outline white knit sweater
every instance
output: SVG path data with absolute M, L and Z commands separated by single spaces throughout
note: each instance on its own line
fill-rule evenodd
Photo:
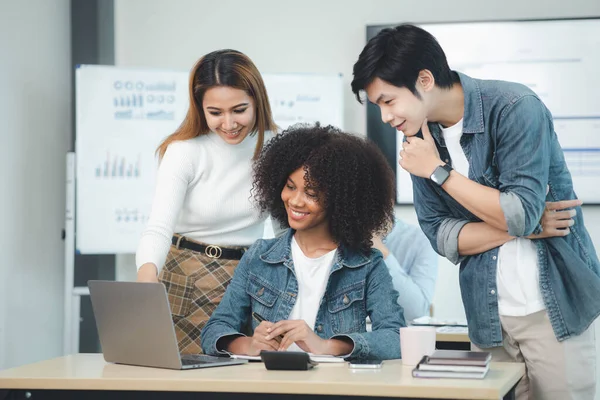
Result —
M 205 243 L 218 245 L 247 246 L 263 236 L 265 215 L 261 215 L 250 198 L 252 185 L 251 164 L 257 141 L 257 135 L 248 137 L 239 145 L 228 145 L 215 132 L 188 140 L 172 142 L 168 147 L 158 169 L 156 180 L 156 190 L 147 227 L 142 236 L 136 254 L 136 263 L 138 270 L 144 263 L 154 263 L 160 271 L 165 262 L 174 232 Z M 269 132 L 265 137 L 265 142 L 273 136 Z

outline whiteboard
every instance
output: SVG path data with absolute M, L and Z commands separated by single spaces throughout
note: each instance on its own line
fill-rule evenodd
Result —
M 324 124 L 331 124 L 343 130 L 343 80 L 341 74 L 329 75 L 294 74 L 262 74 L 268 94 L 274 120 L 280 129 L 284 129 L 296 123 L 313 123 L 318 121 Z
M 598 182 L 600 171 L 600 77 L 600 19 L 583 19 L 577 20 L 528 21 L 436 24 L 421 25 L 436 37 L 446 54 L 450 67 L 475 78 L 513 81 L 527 85 L 539 95 L 553 115 L 556 133 L 563 149 L 566 161 L 573 178 L 574 188 L 579 198 L 588 203 L 600 203 L 600 186 Z M 397 175 L 397 203 L 412 203 L 413 197 L 410 175 L 396 163 Z M 402 133 L 397 133 L 397 149 L 401 149 Z
M 168 71 L 101 66 L 83 65 L 76 69 L 76 251 L 83 254 L 134 253 L 147 222 L 151 208 L 157 162 L 154 151 L 164 138 L 175 131 L 184 118 L 188 108 L 188 71 Z M 276 124 L 282 129 L 298 122 L 330 124 L 343 127 L 343 81 L 341 75 L 277 74 L 263 74 Z
M 76 70 L 76 247 L 80 253 L 95 254 L 132 252 L 147 222 L 151 206 L 156 168 L 155 150 L 162 140 L 179 126 L 187 110 L 187 72 L 179 72 L 144 70 L 83 65 Z

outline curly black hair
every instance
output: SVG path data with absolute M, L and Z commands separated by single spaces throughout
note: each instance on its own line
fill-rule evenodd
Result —
M 318 200 L 323 207 L 329 220 L 329 229 L 334 241 L 340 245 L 365 252 L 369 252 L 372 245 L 371 235 L 385 233 L 393 223 L 393 201 L 395 193 L 394 175 L 381 151 L 370 141 L 342 131 L 332 126 L 297 124 L 287 129 L 273 138 L 264 148 L 253 166 L 253 194 L 262 212 L 267 212 L 284 227 L 289 227 L 286 210 L 280 195 L 290 175 L 299 168 L 304 167 L 306 184 L 316 191 Z

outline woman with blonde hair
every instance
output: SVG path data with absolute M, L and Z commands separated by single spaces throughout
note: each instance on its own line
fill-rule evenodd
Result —
M 166 287 L 181 353 L 200 353 L 200 332 L 221 299 L 239 261 L 247 247 L 263 236 L 265 215 L 253 204 L 250 193 L 252 184 L 251 163 L 276 130 L 263 80 L 257 68 L 247 56 L 235 50 L 218 50 L 201 57 L 190 74 L 189 88 L 190 106 L 184 121 L 176 132 L 166 138 L 157 150 L 160 162 L 156 179 L 156 188 L 149 220 L 136 252 L 137 280 L 141 282 L 162 282 Z

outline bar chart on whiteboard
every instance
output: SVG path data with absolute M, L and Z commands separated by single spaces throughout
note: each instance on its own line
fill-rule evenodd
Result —
M 97 164 L 95 171 L 95 177 L 98 179 L 135 179 L 140 177 L 141 169 L 141 153 L 138 153 L 136 158 L 127 160 L 126 157 L 116 154 L 112 154 L 109 150 L 106 153 L 106 160 Z

